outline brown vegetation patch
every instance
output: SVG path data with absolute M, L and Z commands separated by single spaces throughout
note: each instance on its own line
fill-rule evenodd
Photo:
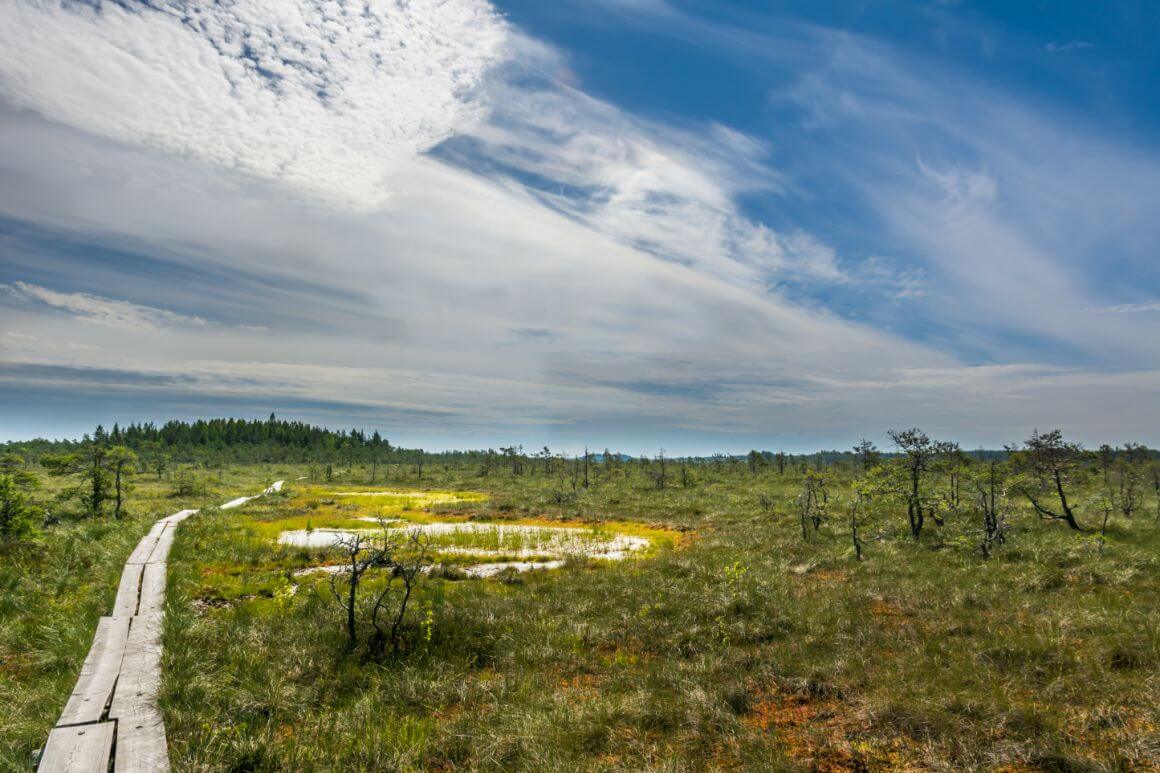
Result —
M 881 617 L 894 617 L 898 618 L 908 616 L 908 613 L 896 603 L 878 599 L 871 601 L 870 610 L 873 615 Z
M 10 654 L 0 654 L 0 674 L 6 674 L 15 675 L 32 669 L 34 659 L 31 653 L 12 653 Z
M 849 577 L 849 573 L 845 570 L 820 570 L 810 573 L 810 576 L 822 582 L 835 583 L 847 581 Z
M 566 677 L 559 680 L 558 686 L 562 689 L 578 691 L 594 691 L 598 689 L 603 680 L 598 675 L 590 673 L 581 673 L 573 675 L 571 678 Z
M 837 695 L 829 694 L 813 694 L 809 692 L 789 692 L 776 688 L 774 693 L 759 691 L 743 721 L 748 727 L 765 732 L 776 732 L 785 743 L 789 754 L 796 759 L 809 762 L 814 771 L 847 771 L 868 769 L 866 764 L 852 752 L 847 735 L 862 729 L 862 724 Z

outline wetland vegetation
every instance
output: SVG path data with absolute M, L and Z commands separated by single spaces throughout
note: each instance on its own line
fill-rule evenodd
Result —
M 208 506 L 181 526 L 170 560 L 161 699 L 174 767 L 179 770 L 540 769 L 622 768 L 1147 770 L 1160 762 L 1160 461 L 1133 445 L 1085 451 L 1048 431 L 1006 451 L 971 454 L 912 431 L 896 433 L 896 447 L 800 456 L 763 452 L 703 459 L 631 458 L 612 453 L 568 457 L 519 450 L 427 455 L 344 433 L 311 448 L 240 442 L 224 451 L 196 443 L 162 448 L 130 444 L 137 465 L 118 519 L 110 499 L 94 514 L 75 490 L 85 471 L 52 478 L 39 462 L 68 448 L 9 447 L 25 461 L 5 468 L 37 479 L 17 481 L 35 522 L 0 546 L 0 733 L 4 767 L 25 770 L 67 696 L 99 615 L 107 613 L 124 558 L 155 518 L 188 506 Z M 346 581 L 333 567 L 350 558 L 338 538 L 355 533 L 387 550 L 366 565 L 355 609 L 356 645 L 349 641 L 347 612 L 331 590 Z M 374 603 L 395 620 L 408 570 L 416 573 L 391 646 L 375 646 Z M 283 490 L 225 512 L 209 506 L 276 480 L 287 480 Z M 514 565 L 480 577 L 473 567 L 509 563 L 551 565 L 537 571 Z M 330 535 L 303 543 L 285 535 Z

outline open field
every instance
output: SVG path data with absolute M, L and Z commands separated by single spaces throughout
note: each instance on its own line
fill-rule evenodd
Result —
M 330 484 L 295 479 L 307 468 L 254 466 L 229 471 L 205 499 L 215 501 L 280 476 L 290 481 L 283 492 L 232 511 L 208 510 L 183 524 L 170 559 L 162 699 L 174 768 L 180 770 L 302 770 L 432 768 L 795 768 L 1154 769 L 1160 759 L 1160 528 L 1148 507 L 1129 520 L 1112 515 L 1104 539 L 1020 512 L 1012 520 L 1005 544 L 984 560 L 976 548 L 972 521 L 951 519 L 911 540 L 904 512 L 867 526 L 865 561 L 856 562 L 840 505 L 851 471 L 832 469 L 833 515 L 804 539 L 792 504 L 803 483 L 800 471 L 749 473 L 739 464 L 699 464 L 663 488 L 630 469 L 596 471 L 587 490 L 555 475 L 523 475 L 441 466 L 425 470 L 421 484 L 411 467 L 380 468 L 374 487 L 368 469 L 339 470 Z M 154 516 L 186 506 L 143 477 L 127 521 L 79 521 L 54 528 L 22 554 L 30 569 L 7 575 L 3 622 L 5 765 L 20 770 L 53 723 L 87 647 L 94 622 L 111 601 L 120 563 Z M 324 549 L 279 544 L 279 535 L 292 530 L 376 529 L 379 517 L 405 526 L 474 525 L 474 530 L 436 534 L 440 568 L 419 580 L 398 654 L 344 648 L 341 611 L 329 593 L 329 574 L 301 572 L 337 560 Z M 573 528 L 593 541 L 624 533 L 649 539 L 648 548 L 617 561 L 571 556 L 560 568 L 469 580 L 453 569 L 485 560 L 527 558 L 548 545 L 519 542 L 520 526 Z M 503 543 L 488 524 L 505 524 Z

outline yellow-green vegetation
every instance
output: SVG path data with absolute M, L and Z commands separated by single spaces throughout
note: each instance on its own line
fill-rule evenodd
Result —
M 1160 531 L 1148 513 L 1111 518 L 1104 538 L 1039 519 L 1027 509 L 1014 510 L 1004 544 L 984 560 L 971 516 L 950 514 L 912 540 L 905 511 L 880 513 L 863 527 L 865 560 L 855 561 L 844 519 L 852 470 L 831 469 L 826 517 L 803 538 L 793 503 L 804 483 L 799 470 L 747 472 L 739 463 L 695 467 L 675 488 L 624 468 L 595 474 L 591 487 L 561 498 L 566 481 L 548 476 L 479 475 L 472 469 L 425 471 L 425 482 L 439 492 L 486 491 L 485 497 L 398 501 L 327 493 L 369 490 L 342 483 L 294 487 L 235 512 L 190 520 L 181 530 L 172 558 L 163 701 L 174 762 L 179 769 L 310 770 L 430 768 L 561 769 L 744 767 L 822 769 L 896 768 L 1149 769 L 1160 759 L 1157 669 L 1160 664 Z M 344 652 L 341 616 L 323 576 L 295 575 L 300 566 L 328 561 L 324 552 L 277 545 L 276 535 L 289 528 L 367 528 L 367 513 L 416 523 L 449 521 L 587 525 L 663 538 L 645 560 L 571 562 L 559 570 L 463 581 L 441 573 L 421 581 L 398 657 Z
M 281 508 L 253 519 L 253 528 L 242 537 L 287 541 L 292 545 L 311 543 L 310 563 L 334 558 L 327 554 L 335 533 L 379 533 L 384 527 L 399 538 L 413 531 L 421 532 L 434 558 L 445 564 L 460 565 L 489 562 L 550 560 L 588 554 L 598 557 L 644 557 L 675 544 L 678 533 L 629 521 L 587 520 L 518 516 L 486 509 L 487 495 L 479 492 L 413 491 L 390 489 L 352 493 L 312 486 L 288 489 L 290 496 Z

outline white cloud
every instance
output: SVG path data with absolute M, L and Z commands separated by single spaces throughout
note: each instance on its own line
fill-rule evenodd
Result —
M 167 310 L 81 293 L 66 293 L 19 281 L 10 284 L 0 284 L 0 288 L 15 297 L 39 302 L 49 306 L 66 311 L 85 321 L 104 326 L 129 330 L 154 330 L 176 327 L 204 327 L 209 323 L 201 317 L 181 315 Z
M 1127 314 L 1147 312 L 1160 312 L 1160 302 L 1147 302 L 1143 303 L 1129 303 L 1110 306 L 1097 309 L 1098 313 Z
M 469 167 L 479 167 L 479 156 L 486 160 L 485 173 L 510 177 L 534 190 L 543 202 L 628 245 L 726 281 L 759 289 L 776 281 L 839 282 L 848 279 L 832 249 L 808 233 L 780 233 L 744 215 L 736 202 L 741 194 L 782 191 L 784 180 L 768 163 L 768 147 L 761 141 L 725 126 L 674 127 L 643 120 L 552 80 L 527 76 L 526 72 L 554 73 L 563 66 L 560 52 L 516 37 L 519 65 L 485 81 L 484 92 L 492 110 L 488 119 L 463 130 L 473 141 L 459 161 Z
M 54 0 L 15 0 L 0 4 L 0 93 L 12 104 L 36 110 L 51 119 L 127 143 L 155 147 L 283 183 L 362 209 L 381 205 L 394 187 L 391 178 L 402 164 L 479 118 L 485 109 L 471 94 L 504 45 L 505 26 L 485 0 L 398 0 L 369 3 L 352 0 L 299 3 L 259 0 L 219 3 L 208 0 L 175 0 L 131 6 L 113 2 L 61 3 Z

